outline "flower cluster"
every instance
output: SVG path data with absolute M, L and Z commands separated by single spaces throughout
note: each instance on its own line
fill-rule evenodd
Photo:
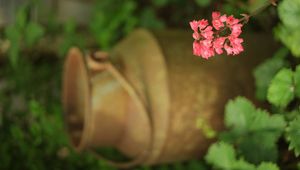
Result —
M 228 55 L 236 55 L 244 50 L 242 45 L 243 39 L 238 37 L 242 32 L 242 26 L 244 25 L 239 22 L 240 20 L 235 18 L 231 15 L 232 16 L 221 15 L 220 12 L 212 12 L 212 27 L 208 22 L 208 21 L 204 19 L 197 21 L 191 21 L 190 24 L 191 27 L 194 32 L 193 35 L 194 40 L 193 47 L 193 54 L 197 56 L 201 56 L 203 58 L 207 59 L 217 54 L 222 54 L 224 48 Z

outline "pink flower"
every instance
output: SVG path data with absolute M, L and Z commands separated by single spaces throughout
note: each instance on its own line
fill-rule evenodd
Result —
M 215 55 L 214 52 L 213 48 L 212 47 L 212 41 L 210 40 L 202 40 L 201 42 L 200 40 L 201 50 L 201 54 L 202 58 L 208 59 L 209 58 Z
M 229 55 L 233 54 L 233 48 L 232 48 L 226 44 L 224 46 L 225 51 L 226 49 L 227 55 Z
M 228 39 L 230 43 L 230 45 L 226 44 L 225 43 L 224 47 L 228 55 L 236 55 L 243 51 L 244 51 L 243 46 L 240 44 L 244 41 L 243 40 L 242 38 L 237 38 L 233 36 L 229 36 Z
M 199 21 L 198 20 L 198 24 L 201 30 L 207 27 L 208 25 L 208 21 L 204 19 L 203 19 Z
M 212 41 L 210 40 L 204 40 L 200 41 L 201 45 L 206 48 L 208 48 L 212 47 Z
M 223 54 L 224 50 L 226 51 L 227 55 L 236 55 L 245 50 L 242 45 L 243 39 L 238 37 L 242 32 L 242 28 L 243 24 L 240 24 L 238 19 L 234 18 L 232 15 L 228 17 L 225 15 L 221 15 L 220 12 L 212 12 L 212 21 L 211 26 L 207 20 L 203 19 L 198 21 L 195 20 L 189 23 L 193 31 L 193 36 L 194 40 L 193 47 L 193 54 L 202 58 L 207 59 L 217 54 Z M 229 36 L 222 36 L 227 35 Z
M 216 38 L 213 43 L 213 47 L 215 50 L 217 54 L 222 54 L 223 52 L 222 47 L 223 49 L 224 43 L 226 38 L 224 37 L 219 37 L 221 38 Z
M 204 30 L 201 31 L 201 34 L 204 38 L 209 39 L 213 39 L 213 35 L 214 31 L 213 33 L 212 28 L 211 26 L 207 26 Z
M 210 40 L 204 40 L 200 41 L 194 41 L 193 46 L 193 54 L 197 56 L 201 56 L 202 58 L 207 59 L 213 56 L 214 56 L 214 51 L 212 47 L 212 41 Z
M 242 33 L 242 30 L 241 29 L 243 25 L 241 24 L 235 24 L 231 26 L 230 25 L 231 31 L 231 35 L 237 37 Z
M 240 21 L 232 16 L 234 15 L 232 15 L 226 18 L 228 19 L 226 21 L 228 25 L 233 25 L 238 23 Z
M 215 20 L 219 19 L 220 15 L 221 16 L 220 12 L 214 11 L 216 12 L 212 12 L 212 19 Z
M 224 27 L 223 21 L 222 23 L 219 19 L 215 19 L 217 20 L 213 20 L 212 23 L 213 27 L 217 30 L 218 30 L 223 27 Z
M 221 16 L 220 19 L 221 22 L 226 22 L 227 20 L 227 16 L 225 14 Z
M 193 34 L 193 38 L 196 40 L 198 40 L 202 37 L 201 36 L 198 32 L 194 32 Z
M 207 59 L 215 55 L 213 49 L 211 48 L 203 48 L 201 55 L 202 55 L 202 58 Z
M 223 27 L 224 27 L 224 23 L 222 22 L 226 22 L 227 17 L 226 16 L 226 15 L 221 16 L 220 12 L 213 12 L 212 15 L 213 21 L 212 19 L 212 24 L 215 29 L 218 30 Z
M 193 54 L 197 56 L 201 56 L 201 46 L 199 42 L 195 41 L 194 40 L 193 47 Z
M 196 33 L 198 30 L 198 26 L 199 28 L 198 23 L 198 22 L 194 20 L 190 22 L 190 25 L 191 29 L 195 31 Z

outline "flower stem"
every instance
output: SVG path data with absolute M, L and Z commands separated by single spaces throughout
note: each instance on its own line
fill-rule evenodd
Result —
M 247 23 L 249 21 L 250 17 L 252 17 L 260 13 L 265 10 L 265 9 L 271 5 L 275 6 L 277 5 L 276 2 L 278 0 L 269 0 L 265 2 L 264 5 L 263 5 L 254 11 L 249 14 L 240 14 L 244 17 L 240 19 L 239 22 L 242 22 Z

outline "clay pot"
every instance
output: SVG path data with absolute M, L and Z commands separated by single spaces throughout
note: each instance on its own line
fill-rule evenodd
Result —
M 152 32 L 140 29 L 134 32 L 115 46 L 109 54 L 99 52 L 94 54 L 86 54 L 85 56 L 76 48 L 71 49 L 65 62 L 63 82 L 63 103 L 66 122 L 72 143 L 77 150 L 92 150 L 99 147 L 113 147 L 132 159 L 126 163 L 114 163 L 121 167 L 128 167 L 139 164 L 145 164 L 149 165 L 168 162 L 184 160 L 203 156 L 213 139 L 208 139 L 201 129 L 196 126 L 196 122 L 200 119 L 215 131 L 223 130 L 223 114 L 224 106 L 228 100 L 240 95 L 253 99 L 254 92 L 252 72 L 253 68 L 266 57 L 271 56 L 275 47 L 270 37 L 258 34 L 245 35 L 245 52 L 238 56 L 217 56 L 208 60 L 201 59 L 192 55 L 192 39 L 189 31 L 178 31 Z

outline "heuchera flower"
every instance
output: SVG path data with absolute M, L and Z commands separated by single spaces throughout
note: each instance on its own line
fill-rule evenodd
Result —
M 191 29 L 194 31 L 193 36 L 194 40 L 193 47 L 193 54 L 197 56 L 201 56 L 203 58 L 207 59 L 217 54 L 222 54 L 225 49 L 227 55 L 236 55 L 244 51 L 242 44 L 243 39 L 238 37 L 242 32 L 243 24 L 239 23 L 239 19 L 234 18 L 232 15 L 227 17 L 226 15 L 221 15 L 220 12 L 212 12 L 212 27 L 208 22 L 208 21 L 204 19 L 197 21 L 195 20 L 190 22 Z M 227 33 L 228 29 L 231 33 Z M 226 36 L 220 36 L 224 34 Z

